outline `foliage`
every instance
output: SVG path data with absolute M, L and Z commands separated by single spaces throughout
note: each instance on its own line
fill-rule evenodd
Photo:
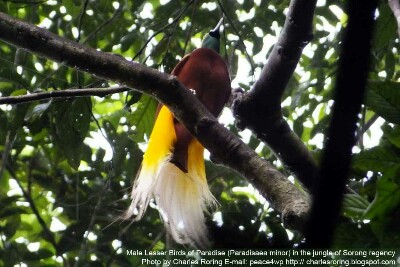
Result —
M 154 208 L 150 208 L 142 220 L 133 224 L 120 219 L 129 202 L 128 196 L 130 185 L 140 165 L 143 147 L 151 130 L 157 103 L 148 96 L 122 93 L 104 98 L 90 98 L 60 99 L 16 105 L 0 105 L 0 265 L 9 266 L 22 262 L 32 266 L 53 265 L 62 262 L 67 265 L 76 264 L 94 266 L 110 265 L 127 266 L 140 264 L 137 258 L 125 255 L 125 249 L 164 249 L 169 246 L 159 216 Z M 396 35 L 396 23 L 386 3 L 382 3 L 379 8 L 373 49 L 369 88 L 360 117 L 358 139 L 349 185 L 352 193 L 347 194 L 344 202 L 342 223 L 338 226 L 335 247 L 400 247 L 400 108 L 398 52 L 399 40 Z M 105 52 L 115 53 L 168 73 L 183 55 L 194 49 L 204 35 L 221 18 L 221 10 L 216 2 L 194 1 L 115 1 L 99 0 L 39 1 L 0 1 L 0 11 L 45 28 L 63 37 L 75 40 Z M 282 106 L 286 119 L 317 159 L 323 146 L 323 134 L 328 125 L 342 30 L 346 23 L 346 16 L 343 12 L 343 1 L 319 1 L 314 21 L 315 32 L 313 41 L 308 45 L 284 96 Z M 301 235 L 284 230 L 276 212 L 239 176 L 226 168 L 207 162 L 207 171 L 211 189 L 222 206 L 208 223 L 217 248 L 237 247 L 291 247 L 301 241 Z M 233 83 L 249 89 L 253 84 L 284 22 L 288 1 L 243 0 L 237 1 L 220 1 L 233 25 L 226 27 L 223 39 L 226 48 L 221 50 L 229 63 Z M 33 55 L 0 41 L 0 96 L 19 95 L 41 91 L 89 87 L 110 86 L 109 82 Z M 290 176 L 270 149 L 246 132 L 238 134 L 262 156 L 273 162 L 281 170 Z M 231 123 L 228 128 L 237 133 L 236 129 Z

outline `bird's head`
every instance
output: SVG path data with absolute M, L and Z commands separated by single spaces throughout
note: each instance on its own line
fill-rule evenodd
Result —
M 213 50 L 219 53 L 220 47 L 220 26 L 222 25 L 223 19 L 222 17 L 214 29 L 212 29 L 208 34 L 207 33 L 203 39 L 201 48 L 208 48 Z

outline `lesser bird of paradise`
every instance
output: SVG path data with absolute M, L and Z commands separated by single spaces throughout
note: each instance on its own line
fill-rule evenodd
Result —
M 127 217 L 137 220 L 141 219 L 151 199 L 154 198 L 162 219 L 167 230 L 177 243 L 189 245 L 195 247 L 207 247 L 209 243 L 204 213 L 211 207 L 216 206 L 216 201 L 208 187 L 205 171 L 204 156 L 204 148 L 198 140 L 177 120 L 166 106 L 160 104 L 154 127 L 150 136 L 147 149 L 144 154 L 141 168 L 134 183 L 131 195 L 132 202 L 126 213 Z M 201 48 L 196 49 L 191 53 L 187 55 L 176 65 L 171 74 L 176 76 L 179 81 L 187 88 L 191 89 L 204 106 L 216 117 L 220 114 L 224 106 L 230 97 L 231 89 L 229 74 L 225 61 L 219 54 L 220 46 L 220 33 L 221 19 L 217 26 L 204 37 Z

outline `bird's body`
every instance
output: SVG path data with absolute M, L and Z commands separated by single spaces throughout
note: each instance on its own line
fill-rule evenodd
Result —
M 212 50 L 207 48 L 200 48 L 195 50 L 189 55 L 185 56 L 177 65 L 172 72 L 185 87 L 194 90 L 197 97 L 202 103 L 216 118 L 220 113 L 223 107 L 229 98 L 231 89 L 230 84 L 229 74 L 227 70 L 226 64 L 219 54 Z M 181 123 L 175 122 L 175 131 L 177 135 L 177 141 L 173 155 L 172 161 L 185 172 L 187 169 L 187 162 L 185 162 L 188 143 L 194 138 Z
M 173 115 L 166 106 L 160 105 L 154 127 L 150 137 L 148 147 L 144 155 L 142 166 L 132 190 L 132 203 L 126 215 L 135 217 L 136 221 L 141 218 L 149 203 L 150 199 L 154 197 L 164 223 L 168 231 L 177 242 L 199 247 L 207 247 L 208 241 L 204 213 L 208 206 L 213 206 L 216 202 L 208 188 L 206 178 L 203 154 L 205 149 Z M 231 91 L 229 75 L 225 62 L 215 50 L 203 47 L 195 50 L 190 54 L 184 57 L 176 66 L 172 72 L 185 87 L 195 91 L 195 95 L 214 116 L 218 116 L 228 99 Z

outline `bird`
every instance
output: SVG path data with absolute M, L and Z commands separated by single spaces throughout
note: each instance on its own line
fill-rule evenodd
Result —
M 219 205 L 209 189 L 206 178 L 204 158 L 204 147 L 186 128 L 182 123 L 177 120 L 167 106 L 159 104 L 156 114 L 156 118 L 143 159 L 141 167 L 133 184 L 131 195 L 131 203 L 124 216 L 137 221 L 142 218 L 152 198 L 155 200 L 162 220 L 167 231 L 178 244 L 186 245 L 199 248 L 206 248 L 211 246 L 205 221 L 205 213 Z M 172 71 L 172 75 L 176 76 L 179 82 L 194 93 L 200 102 L 217 118 L 231 95 L 231 84 L 226 62 L 219 54 L 220 46 L 220 29 L 223 19 L 221 19 L 215 28 L 205 35 L 201 46 L 182 58 Z

